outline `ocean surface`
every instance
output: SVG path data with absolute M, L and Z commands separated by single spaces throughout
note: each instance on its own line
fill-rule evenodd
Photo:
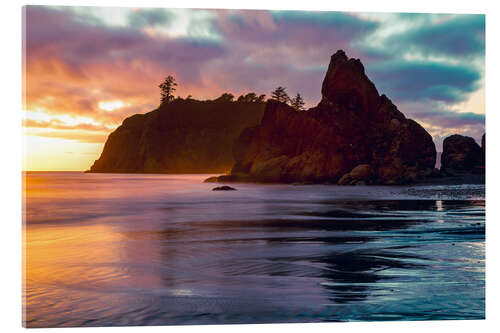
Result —
M 210 175 L 91 174 L 74 172 L 26 172 L 23 192 L 25 196 L 23 233 L 25 280 L 23 284 L 24 324 L 29 327 L 155 325 L 405 320 L 479 319 L 485 318 L 485 206 L 484 185 L 436 186 L 367 186 L 345 187 L 322 185 L 276 185 L 232 184 L 238 191 L 211 191 L 215 185 L 201 182 Z

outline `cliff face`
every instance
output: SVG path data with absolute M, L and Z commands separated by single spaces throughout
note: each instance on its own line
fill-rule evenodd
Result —
M 380 96 L 375 86 L 365 74 L 363 65 L 356 59 L 349 59 L 342 50 L 332 56 L 322 88 L 322 100 L 317 106 L 306 111 L 298 112 L 285 104 L 269 100 L 260 125 L 245 129 L 236 141 L 233 149 L 235 164 L 229 176 L 221 176 L 220 180 L 237 180 L 264 182 L 339 182 L 343 184 L 391 184 L 411 182 L 432 172 L 435 166 L 436 150 L 432 138 L 418 123 L 405 117 L 385 95 Z
M 244 128 L 258 124 L 262 117 L 264 110 L 264 103 L 256 102 L 200 101 L 189 99 L 187 100 L 176 100 L 148 113 L 134 115 L 124 120 L 121 126 L 109 135 L 100 158 L 90 167 L 90 172 L 137 173 L 221 173 L 229 171 L 234 163 L 232 152 L 232 144 Z

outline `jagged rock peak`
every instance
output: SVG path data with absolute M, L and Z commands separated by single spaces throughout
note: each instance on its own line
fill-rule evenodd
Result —
M 364 74 L 364 67 L 360 59 L 350 58 L 349 58 L 343 50 L 338 50 L 336 53 L 331 56 L 331 62 L 330 60 L 329 71 L 331 67 L 333 69 L 334 69 L 342 64 L 347 63 L 348 65 L 352 67 L 350 68 L 361 74 Z
M 331 56 L 331 63 L 335 63 L 338 61 L 347 61 L 348 59 L 348 58 L 344 50 L 340 49 L 338 51 Z
M 322 85 L 322 103 L 329 105 L 353 105 L 361 112 L 373 112 L 378 106 L 380 102 L 380 96 L 375 86 L 365 74 L 364 67 L 359 59 L 349 58 L 343 50 L 338 50 L 331 58 L 329 66 Z

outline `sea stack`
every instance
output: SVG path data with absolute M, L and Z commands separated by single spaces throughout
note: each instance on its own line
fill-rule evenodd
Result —
M 485 148 L 484 134 L 482 140 L 482 144 L 483 148 L 478 145 L 475 140 L 471 137 L 454 134 L 444 139 L 443 144 L 443 152 L 441 156 L 441 171 L 449 174 L 462 173 L 475 173 L 483 171 L 484 173 L 484 146 Z
M 432 138 L 426 130 L 416 122 L 405 117 L 387 96 L 379 94 L 375 86 L 365 74 L 364 67 L 359 59 L 348 58 L 343 50 L 339 50 L 332 57 L 322 87 L 322 99 L 318 105 L 306 111 L 298 112 L 286 104 L 272 100 L 268 101 L 260 124 L 244 130 L 233 145 L 233 153 L 235 164 L 229 175 L 219 177 L 219 181 L 243 181 L 289 183 L 301 182 L 324 183 L 356 184 L 400 184 L 413 182 L 433 172 L 436 158 L 436 150 Z
M 486 162 L 486 143 L 485 132 L 482 136 L 481 141 L 481 146 L 482 160 L 482 164 L 485 168 Z

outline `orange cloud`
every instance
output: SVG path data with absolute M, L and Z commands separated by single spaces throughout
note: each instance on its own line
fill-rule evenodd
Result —
M 55 119 L 48 121 L 39 121 L 31 119 L 23 119 L 23 127 L 40 128 L 47 128 L 67 130 L 83 130 L 90 131 L 109 132 L 110 128 L 102 125 L 97 125 L 86 123 L 82 123 L 74 125 L 68 125 L 61 121 Z
M 101 132 L 75 131 L 73 130 L 55 130 L 45 129 L 43 130 L 30 130 L 24 133 L 27 135 L 50 138 L 56 138 L 68 140 L 78 141 L 84 143 L 104 143 L 109 133 Z

